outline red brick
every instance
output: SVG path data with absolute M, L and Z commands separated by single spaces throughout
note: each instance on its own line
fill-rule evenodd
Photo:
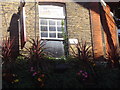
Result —
M 91 8 L 90 12 L 91 18 L 91 22 L 92 26 L 91 24 L 92 28 L 92 36 L 93 40 L 92 38 L 93 42 L 93 46 L 94 58 L 98 58 L 103 57 L 104 53 L 103 54 L 103 49 L 102 36 L 101 25 L 100 16 L 99 7 L 99 3 L 97 2 L 95 3 L 91 3 Z

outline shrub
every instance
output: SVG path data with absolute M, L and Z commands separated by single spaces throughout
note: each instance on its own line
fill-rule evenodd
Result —
M 79 59 L 84 60 L 82 61 L 87 61 L 91 56 L 90 52 L 91 54 L 91 48 L 90 50 L 91 46 L 88 46 L 86 42 L 87 41 L 84 41 L 82 40 L 81 44 L 78 40 L 78 44 L 75 44 L 76 49 L 78 50 L 76 54 L 76 51 L 71 47 L 70 47 L 72 50 L 73 56 L 78 58 Z
M 119 49 L 116 47 L 112 48 L 107 54 L 107 58 L 108 62 L 111 67 L 118 67 L 119 65 L 119 57 L 120 59 L 119 54 Z
M 11 57 L 12 48 L 14 39 L 10 41 L 9 37 L 8 39 L 7 37 L 6 40 L 3 40 L 2 47 L 2 57 L 3 63 L 11 62 L 9 61 L 12 60 Z
M 13 84 L 19 82 L 19 79 L 18 79 L 16 74 L 7 73 L 3 73 L 2 75 L 3 79 L 4 80 L 9 83 Z
M 81 44 L 78 40 L 78 44 L 75 44 L 76 50 L 77 48 L 77 54 L 76 51 L 71 47 L 74 58 L 75 57 L 79 59 L 79 62 L 82 61 L 83 65 L 88 68 L 89 68 L 92 73 L 92 74 L 94 77 L 94 79 L 98 78 L 96 77 L 96 73 L 94 69 L 95 62 L 94 62 L 93 58 L 90 57 L 92 57 L 91 52 L 91 45 L 87 45 L 86 41 L 81 40 Z M 76 62 L 79 64 L 82 64 L 80 63 Z
M 82 70 L 81 69 L 78 73 L 77 71 L 77 75 L 80 81 L 85 81 L 88 77 L 88 73 Z
M 2 61 L 5 71 L 9 72 L 10 71 L 12 66 L 13 66 L 14 60 L 12 57 L 12 50 L 14 39 L 10 40 L 9 38 L 5 38 L 7 39 L 3 40 L 2 47 L 2 53 L 1 58 L 2 56 Z
M 45 74 L 43 74 L 43 73 L 39 71 L 35 71 L 33 67 L 32 66 L 30 72 L 32 73 L 32 77 L 34 81 L 37 86 L 42 88 L 43 86 L 44 88 L 45 78 Z
M 31 65 L 37 69 L 39 68 L 39 66 L 43 60 L 44 58 L 47 54 L 45 51 L 46 48 L 44 47 L 46 43 L 44 42 L 46 41 L 41 41 L 38 37 L 36 40 L 34 39 L 29 40 L 30 44 L 31 42 L 31 47 L 27 49 L 28 48 L 26 48 L 29 53 L 29 56 Z

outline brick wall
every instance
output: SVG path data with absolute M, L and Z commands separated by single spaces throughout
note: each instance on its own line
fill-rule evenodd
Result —
M 90 11 L 91 15 L 90 13 L 91 17 L 92 29 L 93 48 L 94 56 L 96 59 L 100 59 L 107 56 L 105 55 L 109 53 L 108 52 L 114 53 L 113 52 L 116 47 L 118 47 L 117 31 L 115 22 L 112 15 L 110 13 L 110 7 L 108 5 L 106 6 L 99 5 L 101 4 L 97 2 L 96 3 L 92 3 L 90 4 L 91 8 L 90 6 L 91 12 Z M 97 8 L 94 8 L 95 7 Z
M 66 8 L 66 16 L 67 14 L 66 20 L 66 24 L 67 22 L 66 26 L 68 33 L 68 38 L 74 39 L 77 38 L 80 40 L 82 39 L 86 41 L 90 44 L 91 44 L 91 38 L 90 23 L 89 10 L 86 8 L 85 7 L 87 6 L 87 2 L 86 4 L 84 3 L 65 2 Z M 26 29 L 27 39 L 32 38 L 33 38 L 36 36 L 34 35 L 39 36 L 39 19 L 38 4 L 34 5 L 36 4 L 33 2 L 26 2 L 25 6 L 26 22 Z M 13 14 L 18 12 L 19 3 L 15 2 L 10 2 L 8 3 L 4 2 L 6 3 L 1 3 L 3 4 L 4 12 L 2 12 L 3 14 L 2 19 L 3 17 L 3 25 L 2 23 L 3 27 L 2 26 L 3 30 L 2 30 L 4 34 L 3 36 L 9 36 L 9 32 L 7 32 L 8 28 L 10 24 L 10 20 L 11 20 Z M 25 46 L 31 46 L 27 42 Z M 5 16 L 4 14 L 5 12 Z M 36 12 L 36 16 L 35 14 Z M 36 25 L 35 23 L 36 21 Z
M 90 23 L 89 10 L 83 6 L 87 5 L 88 4 L 79 3 L 67 2 L 65 3 L 66 7 L 66 26 L 68 33 L 68 38 L 72 38 L 73 39 L 78 38 L 80 40 L 82 39 L 88 42 L 88 44 L 91 44 L 91 38 Z M 25 4 L 26 14 L 26 26 L 27 34 L 27 38 L 32 37 L 30 38 L 34 38 L 35 34 L 35 29 L 36 31 L 36 36 L 39 36 L 39 18 L 38 5 L 40 4 L 36 4 L 36 8 L 35 7 L 35 3 L 31 2 L 32 3 L 28 2 Z M 26 43 L 26 46 L 29 46 L 29 43 Z M 35 8 L 36 10 L 36 12 L 35 12 Z M 35 13 L 36 13 L 36 15 L 35 17 Z M 35 23 L 36 21 L 36 25 Z
M 14 53 L 12 54 L 14 58 L 15 57 L 19 54 L 19 37 L 18 22 L 19 17 L 18 13 L 18 9 L 19 3 L 17 2 L 0 2 L 1 4 L 1 9 L 0 14 L 2 15 L 2 19 L 1 23 L 2 21 L 2 26 L 1 30 L 2 34 L 2 37 L 0 37 L 2 39 L 8 37 L 10 37 L 11 40 L 14 39 L 14 42 L 13 45 L 14 43 L 12 51 Z
M 12 16 L 14 14 L 18 12 L 18 8 L 19 4 L 18 2 L 0 2 L 1 4 L 1 9 L 0 14 L 2 14 L 2 31 L 1 29 L 3 37 L 8 36 L 9 36 L 9 32 L 7 31 L 9 28 Z
M 90 23 L 89 11 L 86 7 L 85 9 L 85 5 L 86 5 L 88 4 L 79 3 L 67 2 L 66 5 L 67 21 L 67 29 L 69 38 L 77 38 L 81 40 L 82 39 L 90 43 L 91 43 L 91 38 Z
M 36 37 L 39 36 L 39 25 L 38 27 L 39 23 L 39 19 L 38 6 L 37 8 L 38 5 L 33 2 L 28 2 L 25 4 L 25 8 L 26 20 L 25 19 L 26 27 L 26 32 L 27 40 L 29 40 L 31 38 L 35 38 L 35 35 Z M 25 47 L 29 47 L 30 46 L 29 42 L 26 42 Z
M 103 43 L 102 38 L 103 40 L 102 34 L 101 25 L 100 16 L 99 3 L 97 2 L 95 3 L 90 3 L 90 9 L 91 7 L 90 13 L 91 17 L 91 21 L 92 27 L 91 25 L 92 29 L 92 37 L 93 41 L 92 39 L 93 43 L 93 47 L 94 57 L 97 58 L 101 59 L 104 55 L 103 48 Z
M 68 34 L 68 38 L 73 39 L 77 38 L 77 39 L 81 40 L 82 39 L 86 41 L 87 41 L 88 44 L 93 45 L 93 49 L 95 58 L 98 58 L 105 55 L 104 50 L 107 46 L 104 47 L 103 39 L 103 34 L 106 35 L 104 30 L 103 32 L 102 30 L 102 26 L 100 17 L 99 4 L 97 3 L 84 3 L 78 2 L 80 3 L 70 2 L 64 2 L 66 9 L 66 27 Z M 35 36 L 39 36 L 39 16 L 38 7 L 38 3 L 34 4 L 36 3 L 30 2 L 26 2 L 25 7 L 26 21 L 26 29 L 27 39 L 31 38 L 35 38 Z M 2 18 L 2 32 L 3 36 L 10 36 L 10 32 L 7 31 L 11 28 L 9 28 L 11 24 L 11 20 L 13 15 L 15 14 L 17 15 L 19 4 L 20 6 L 19 2 L 1 2 L 2 7 L 1 5 L 2 12 L 1 10 Z M 113 27 L 115 27 L 116 26 L 112 24 L 114 26 L 110 26 L 111 24 L 109 24 L 108 32 L 110 28 L 110 30 L 110 32 L 112 35 L 113 44 L 116 45 L 117 45 L 116 32 L 116 30 L 111 29 Z M 15 31 L 16 23 L 18 22 L 12 22 L 15 23 L 12 27 L 14 27 L 12 30 L 14 29 Z M 106 18 L 108 22 L 109 23 L 111 23 L 111 21 L 109 21 L 109 18 Z M 28 47 L 29 45 L 29 43 L 25 43 L 27 44 L 24 46 Z M 107 37 L 105 41 L 109 38 Z M 108 36 L 110 35 L 108 34 L 107 34 Z M 104 44 L 107 45 L 106 43 Z
M 89 9 L 85 8 L 86 6 L 87 8 L 88 3 L 79 3 L 67 2 L 66 5 L 67 22 L 67 26 L 68 36 L 69 39 L 79 39 L 80 43 L 81 41 L 81 39 L 87 42 L 89 46 L 90 44 L 91 46 L 91 35 L 90 22 Z M 75 51 L 77 51 L 74 47 L 76 46 L 72 44 L 69 44 L 69 46 L 73 47 Z M 70 47 L 69 50 L 70 51 L 71 51 Z M 71 52 L 70 53 L 71 55 Z
M 103 12 L 101 12 L 102 24 L 105 35 L 106 47 L 106 51 L 107 55 L 109 51 L 110 52 L 114 51 L 114 49 L 118 47 L 118 43 L 117 28 L 115 22 L 112 15 L 110 13 L 110 7 L 108 6 L 104 7 L 103 7 L 101 11 Z

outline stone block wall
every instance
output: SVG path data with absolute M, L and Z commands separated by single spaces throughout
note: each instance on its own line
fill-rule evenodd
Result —
M 66 5 L 67 21 L 67 29 L 69 38 L 78 38 L 80 40 L 82 39 L 88 42 L 89 43 L 91 43 L 91 37 L 90 24 L 89 9 L 86 8 L 82 5 L 84 5 L 83 3 L 79 3 L 67 2 Z
M 66 5 L 66 12 L 67 16 L 66 18 L 67 24 L 68 38 L 71 39 L 79 39 L 80 43 L 82 41 L 80 40 L 86 41 L 89 46 L 90 44 L 92 48 L 91 34 L 90 23 L 90 17 L 89 10 L 88 8 L 84 8 L 88 6 L 88 3 L 79 3 L 67 2 Z M 70 44 L 69 42 L 69 47 L 70 45 L 69 50 L 71 55 L 72 53 L 70 52 L 72 52 L 70 48 L 70 47 L 74 48 L 74 49 L 76 52 L 77 54 L 77 51 L 74 44 Z
M 68 34 L 68 38 L 72 39 L 76 39 L 76 38 L 80 40 L 81 42 L 81 38 L 82 39 L 86 41 L 91 45 L 91 35 L 90 24 L 89 9 L 85 8 L 87 6 L 87 2 L 86 4 L 84 3 L 67 2 L 64 3 L 66 8 L 65 7 L 66 11 L 66 27 Z M 29 38 L 34 38 L 38 36 L 39 36 L 39 18 L 38 5 L 39 5 L 38 3 L 30 2 L 26 2 L 25 5 L 25 12 L 26 16 L 25 20 L 26 26 L 26 32 L 27 40 L 31 39 Z M 20 4 L 19 2 L 7 2 L 3 3 L 2 1 L 2 29 L 3 37 L 6 36 L 10 36 L 10 33 L 8 32 L 11 20 L 13 14 L 18 12 L 18 8 Z M 31 45 L 27 42 L 25 46 L 25 47 L 29 47 Z M 20 43 L 19 44 L 20 46 Z
M 68 38 L 72 39 L 76 39 L 76 38 L 80 40 L 81 42 L 81 39 L 85 40 L 87 43 L 91 45 L 91 35 L 90 24 L 89 9 L 85 8 L 85 4 L 87 7 L 87 4 L 83 3 L 82 3 L 66 2 L 64 3 L 66 8 L 65 7 L 66 11 L 66 27 L 68 34 Z M 25 5 L 26 22 L 26 26 L 27 36 L 28 40 L 30 38 L 35 38 L 36 35 L 36 37 L 39 36 L 39 19 L 38 4 L 39 6 L 38 2 L 36 5 L 34 2 L 27 2 Z M 29 43 L 26 43 L 26 47 L 29 46 Z
M 2 24 L 2 31 L 1 29 L 2 33 L 3 38 L 4 37 L 9 36 L 9 31 L 8 30 L 10 26 L 11 19 L 13 15 L 13 14 L 17 14 L 18 10 L 19 2 L 0 2 L 1 6 L 0 5 L 1 9 L 0 13 L 2 16 L 2 22 L 1 20 Z
M 96 2 L 92 3 L 74 2 L 63 2 L 61 3 L 65 4 L 66 22 L 66 28 L 69 40 L 70 39 L 79 39 L 80 43 L 81 41 L 81 39 L 85 41 L 90 45 L 93 46 L 92 50 L 93 48 L 94 57 L 97 58 L 104 56 L 107 52 L 112 50 L 111 47 L 117 46 L 118 41 L 117 37 L 116 26 L 113 18 L 110 14 L 110 9 L 107 5 L 106 9 L 103 8 L 103 12 L 101 15 L 100 8 L 100 3 Z M 18 49 L 20 49 L 20 44 L 19 40 L 20 40 L 18 25 L 18 21 L 17 21 L 19 17 L 18 12 L 18 8 L 20 4 L 19 2 L 0 2 L 0 10 L 1 8 L 0 14 L 2 18 L 1 32 L 2 33 L 1 38 L 8 36 L 7 37 L 13 36 L 12 37 L 12 38 L 15 36 L 19 38 L 16 38 L 16 42 L 15 42 L 17 46 L 15 47 Z M 29 40 L 30 38 L 34 38 L 40 36 L 39 27 L 39 14 L 38 7 L 39 3 L 31 2 L 26 2 L 25 5 L 25 9 L 26 19 L 25 17 L 27 40 Z M 25 46 L 25 47 L 29 47 L 31 45 L 27 42 Z M 57 1 L 56 4 L 61 2 Z M 69 42 L 69 46 L 71 45 Z M 113 44 L 112 46 L 110 45 Z M 38 1 L 40 0 L 36 0 Z M 63 1 L 65 0 L 61 0 Z M 74 45 L 73 46 L 74 48 Z
M 0 5 L 1 9 L 0 13 L 2 17 L 1 24 L 2 22 L 2 26 L 0 30 L 0 31 L 2 34 L 0 38 L 3 40 L 4 39 L 6 39 L 6 37 L 10 37 L 10 40 L 13 40 L 14 39 L 13 45 L 12 49 L 13 47 L 12 51 L 12 53 L 13 51 L 12 56 L 15 57 L 19 54 L 19 36 L 18 21 L 19 18 L 18 11 L 19 2 L 0 2 L 1 6 Z
M 38 9 L 37 4 L 36 4 L 33 2 L 26 2 L 25 7 L 24 5 L 25 9 L 25 14 L 26 16 L 25 21 L 26 27 L 25 25 L 26 29 L 26 34 L 27 40 L 28 40 L 32 39 L 30 38 L 35 39 L 35 35 L 37 38 L 39 35 L 39 25 L 38 27 L 39 23 L 39 19 L 38 14 L 39 16 Z M 30 43 L 28 42 L 26 42 L 25 47 L 29 47 L 30 45 Z
M 37 3 L 36 6 L 34 2 L 28 2 L 25 4 L 25 8 L 26 20 L 26 25 L 27 37 L 35 38 L 35 36 L 39 36 L 39 25 L 38 27 L 39 23 L 39 16 L 38 9 L 37 5 L 38 7 Z
M 66 21 L 67 25 L 66 26 L 68 33 L 69 38 L 74 38 L 83 39 L 90 43 L 91 43 L 91 39 L 90 24 L 89 10 L 86 7 L 85 9 L 82 5 L 75 3 L 71 2 L 67 2 L 65 3 L 66 5 Z M 35 31 L 36 33 L 36 36 L 39 36 L 39 19 L 38 4 L 36 4 L 36 8 L 35 7 L 35 3 L 31 2 L 32 3 L 28 2 L 25 5 L 26 19 L 26 23 L 27 37 L 34 37 L 35 35 Z M 35 12 L 36 13 L 36 17 L 35 14 Z M 36 25 L 35 23 L 36 21 Z M 36 12 L 35 11 L 36 9 Z M 36 31 L 35 30 L 36 28 Z

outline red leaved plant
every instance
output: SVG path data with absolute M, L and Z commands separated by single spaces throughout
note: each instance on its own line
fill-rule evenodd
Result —
M 41 41 L 38 37 L 37 39 L 33 39 L 29 40 L 29 41 L 31 45 L 31 47 L 30 48 L 26 48 L 29 53 L 30 61 L 33 67 L 39 68 L 39 66 L 42 61 L 46 55 L 45 49 L 47 48 L 43 47 L 46 45 L 45 41 Z
M 5 38 L 7 39 L 3 40 L 2 45 L 2 57 L 3 63 L 6 63 L 11 62 L 12 58 L 11 60 L 12 56 L 11 58 L 12 52 L 13 43 L 14 39 L 10 40 L 9 38 Z
M 11 39 L 7 38 L 3 40 L 2 45 L 2 55 L 1 53 L 3 67 L 3 73 L 5 71 L 6 72 L 7 71 L 8 72 L 12 70 L 12 68 L 14 60 L 12 57 L 12 51 L 14 39 L 10 40 Z

